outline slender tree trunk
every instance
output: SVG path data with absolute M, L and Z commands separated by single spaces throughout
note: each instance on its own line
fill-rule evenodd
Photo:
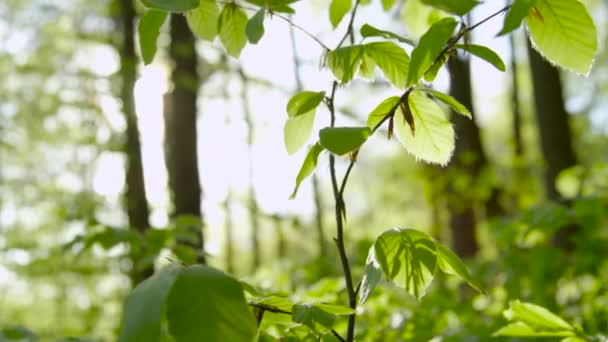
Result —
M 575 165 L 577 161 L 573 147 L 568 117 L 564 104 L 564 100 L 559 71 L 540 56 L 531 46 L 528 42 L 528 51 L 532 75 L 533 86 L 535 98 L 535 109 L 542 153 L 545 163 L 545 187 L 547 198 L 556 201 L 563 201 L 556 188 L 555 181 L 561 171 Z M 568 249 L 573 248 L 570 239 L 577 229 L 573 227 L 565 227 L 558 232 L 555 237 L 555 244 Z
M 516 48 L 514 34 L 509 34 L 509 41 L 512 55 L 510 64 L 511 68 L 511 80 L 512 86 L 511 91 L 512 117 L 513 139 L 515 160 L 518 160 L 522 158 L 524 154 L 524 149 L 521 130 L 522 124 L 522 116 L 520 106 L 518 79 L 518 68 L 516 56 Z
M 253 273 L 258 269 L 261 263 L 261 255 L 259 237 L 259 213 L 253 180 L 253 155 L 254 133 L 254 124 L 249 105 L 248 87 L 249 87 L 247 78 L 242 69 L 240 69 L 239 74 L 242 86 L 241 99 L 244 116 L 247 129 L 247 144 L 249 157 L 248 164 L 248 183 L 249 187 L 248 192 L 247 206 L 249 214 L 251 234 L 250 238 L 253 255 L 251 269 Z
M 284 260 L 287 256 L 287 244 L 284 233 L 283 228 L 283 218 L 278 215 L 273 215 L 272 218 L 275 226 L 275 230 L 277 238 L 277 256 L 278 260 Z
M 315 220 L 317 231 L 317 240 L 319 251 L 319 256 L 323 258 L 327 256 L 327 248 L 326 246 L 323 219 L 323 209 L 322 197 L 319 182 L 319 178 L 315 172 L 312 176 L 313 198 L 314 204 Z M 303 86 L 300 73 L 300 61 L 297 54 L 297 47 L 293 25 L 289 25 L 290 37 L 292 48 L 294 71 L 294 77 L 296 84 L 296 91 L 303 91 Z
M 467 173 L 470 178 L 474 180 L 480 177 L 482 172 L 488 167 L 488 161 L 483 148 L 479 128 L 475 122 L 475 115 L 470 119 L 458 114 L 453 113 L 452 118 L 457 138 L 453 159 L 449 166 L 450 172 L 450 178 L 459 173 Z M 474 207 L 476 201 L 465 194 L 457 193 L 452 179 L 449 180 L 448 189 L 451 193 L 451 198 L 448 202 L 449 221 L 454 248 L 458 255 L 465 257 L 473 256 L 479 248 L 476 236 L 476 217 Z M 450 94 L 473 112 L 472 89 L 469 61 L 454 55 L 448 62 L 450 74 Z M 493 186 L 490 197 L 484 201 L 486 216 L 490 217 L 500 215 L 503 210 L 498 200 L 500 191 Z
M 194 237 L 178 241 L 184 245 L 190 246 L 197 254 L 197 262 L 204 264 L 205 260 L 203 230 L 202 232 L 201 189 L 198 169 L 197 142 L 197 93 L 199 86 L 199 81 L 197 71 L 197 56 L 195 48 L 195 39 L 188 26 L 184 16 L 173 14 L 171 18 L 169 55 L 174 64 L 171 74 L 172 90 L 165 98 L 165 159 L 169 180 L 169 186 L 174 208 L 172 217 L 188 216 L 199 219 L 199 223 L 189 222 L 187 228 Z
M 145 190 L 139 132 L 134 101 L 134 89 L 136 78 L 137 57 L 135 52 L 134 31 L 135 10 L 132 0 L 116 0 L 114 4 L 120 8 L 120 16 L 118 22 L 121 31 L 120 58 L 120 74 L 121 78 L 120 95 L 122 103 L 122 109 L 126 123 L 126 142 L 124 147 L 127 159 L 126 176 L 125 182 L 126 188 L 124 201 L 125 201 L 129 225 L 133 229 L 144 235 L 149 228 L 149 209 Z M 133 259 L 133 268 L 130 275 L 133 286 L 139 283 L 154 273 L 153 264 L 142 269 L 137 269 L 137 260 Z
M 227 272 L 233 274 L 234 272 L 234 266 L 233 243 L 233 234 L 232 236 L 233 228 L 232 214 L 231 201 L 232 196 L 229 190 L 229 192 L 224 203 L 225 219 L 225 238 L 224 244 L 225 266 Z

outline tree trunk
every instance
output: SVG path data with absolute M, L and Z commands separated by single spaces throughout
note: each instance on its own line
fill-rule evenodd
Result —
M 188 220 L 186 229 L 193 235 L 189 238 L 182 239 L 178 242 L 194 249 L 197 256 L 197 263 L 205 264 L 204 243 L 202 225 L 201 200 L 201 188 L 199 179 L 197 149 L 197 93 L 199 86 L 199 81 L 197 71 L 197 56 L 195 48 L 195 39 L 188 26 L 185 17 L 181 15 L 172 14 L 171 18 L 169 55 L 174 64 L 171 74 L 172 90 L 165 98 L 165 161 L 168 173 L 170 193 L 174 207 L 172 217 L 186 216 L 198 219 L 198 224 L 192 220 Z
M 225 233 L 224 246 L 225 266 L 227 273 L 234 274 L 234 265 L 233 242 L 233 228 L 232 213 L 231 202 L 232 196 L 229 190 L 224 204 L 225 220 Z
M 484 170 L 488 167 L 488 161 L 483 149 L 479 128 L 476 124 L 474 118 L 467 118 L 453 112 L 452 119 L 457 139 L 453 159 L 449 166 L 450 179 L 448 183 L 448 189 L 450 196 L 448 203 L 449 220 L 454 249 L 459 256 L 468 257 L 475 255 L 479 247 L 476 236 L 476 230 L 475 199 L 462 193 L 456 189 L 453 178 L 459 174 L 466 173 L 472 182 L 479 178 Z M 469 61 L 454 55 L 448 62 L 450 74 L 450 94 L 473 112 L 472 89 Z M 490 196 L 484 202 L 487 218 L 502 214 L 503 210 L 498 200 L 500 191 L 496 188 L 492 187 Z
M 577 161 L 573 147 L 567 112 L 565 108 L 559 70 L 544 60 L 542 56 L 532 48 L 528 41 L 528 51 L 532 75 L 533 86 L 535 98 L 535 109 L 542 153 L 545 163 L 544 178 L 546 195 L 550 200 L 563 201 L 556 188 L 555 183 L 558 174 L 563 170 L 575 165 Z M 570 239 L 576 231 L 576 227 L 565 227 L 558 232 L 555 237 L 555 244 L 568 249 L 572 247 Z
M 135 110 L 134 97 L 134 89 L 136 78 L 137 57 L 135 52 L 134 29 L 135 11 L 132 0 L 116 0 L 115 5 L 120 8 L 120 16 L 118 22 L 122 37 L 119 49 L 120 59 L 120 74 L 121 78 L 120 95 L 122 103 L 122 109 L 126 123 L 126 142 L 124 147 L 127 161 L 125 183 L 126 187 L 124 199 L 130 228 L 135 229 L 144 236 L 149 227 L 149 209 L 145 190 L 138 124 Z M 142 268 L 137 267 L 137 258 L 133 258 L 133 270 L 130 275 L 133 287 L 154 273 L 153 264 Z

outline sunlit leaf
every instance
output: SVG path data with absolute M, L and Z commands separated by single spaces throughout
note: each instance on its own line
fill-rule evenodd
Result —
M 472 10 L 476 6 L 482 2 L 475 0 L 420 0 L 425 4 L 436 8 L 459 16 L 463 16 Z
M 409 57 L 403 49 L 397 45 L 391 42 L 383 41 L 385 42 L 375 42 L 364 45 L 365 54 L 371 58 L 383 72 L 387 79 L 396 87 L 401 88 L 405 87 L 407 71 L 409 64 Z
M 320 140 L 320 144 L 325 148 L 331 152 L 338 155 L 343 155 L 356 150 L 365 142 L 371 133 L 371 130 L 367 127 L 327 127 L 320 130 L 319 134 Z
M 316 110 L 313 109 L 307 113 L 288 118 L 284 127 L 284 141 L 288 154 L 293 154 L 303 147 L 310 137 L 313 129 Z
M 197 8 L 200 0 L 141 0 L 144 5 L 149 8 L 162 10 L 172 12 L 184 12 Z
M 515 0 L 505 16 L 503 27 L 499 33 L 499 35 L 503 35 L 511 32 L 518 28 L 522 24 L 523 20 L 527 17 L 530 10 L 534 4 L 536 0 Z
M 367 126 L 371 129 L 375 128 L 390 112 L 391 110 L 395 110 L 401 98 L 397 96 L 393 96 L 386 99 L 375 108 L 368 116 L 367 122 Z
M 369 251 L 360 290 L 360 296 L 359 301 L 362 305 L 365 303 L 382 278 L 383 272 L 381 267 L 378 263 L 376 259 L 375 250 L 373 244 Z
M 301 91 L 293 96 L 288 103 L 287 108 L 287 112 L 290 117 L 295 117 L 309 112 L 317 108 L 322 101 L 325 95 L 324 91 L 317 92 L 307 91 Z
M 576 334 L 573 327 L 558 316 L 543 307 L 530 303 L 522 302 L 516 300 L 511 302 L 508 309 L 503 312 L 507 320 L 511 323 L 495 332 L 493 336 L 535 337 L 560 337 L 575 336 Z
M 331 0 L 329 9 L 330 21 L 333 27 L 335 28 L 350 9 L 352 4 L 350 0 Z
M 246 13 L 238 6 L 233 3 L 229 3 L 224 6 L 218 20 L 218 30 L 220 39 L 226 50 L 233 57 L 238 58 L 247 41 L 247 37 L 245 32 L 248 19 Z
M 311 147 L 300 169 L 296 178 L 296 184 L 294 189 L 291 195 L 290 194 L 290 199 L 295 198 L 298 190 L 303 180 L 312 174 L 317 164 L 319 154 L 325 149 L 318 143 L 317 143 Z
M 190 28 L 195 35 L 200 38 L 212 42 L 217 35 L 219 12 L 219 8 L 215 1 L 211 0 L 201 0 L 199 6 L 194 10 L 187 12 L 187 21 Z
M 253 44 L 257 44 L 262 37 L 265 31 L 264 28 L 264 24 L 265 8 L 261 8 L 247 23 L 246 28 L 246 34 L 249 41 Z
M 597 52 L 597 34 L 595 26 L 589 14 L 582 3 L 577 0 L 537 0 L 527 18 L 527 24 L 533 46 L 543 56 L 552 63 L 586 76 L 590 70 Z
M 157 50 L 157 39 L 160 33 L 160 30 L 167 17 L 167 11 L 149 10 L 144 13 L 140 20 L 138 27 L 138 34 L 142 58 L 145 65 L 150 64 L 153 60 Z
M 392 8 L 396 1 L 397 0 L 382 0 L 383 9 L 386 11 Z
M 166 312 L 170 333 L 178 341 L 201 341 L 201 336 L 210 341 L 218 341 L 251 342 L 256 335 L 257 329 L 257 323 L 246 303 L 240 283 L 236 280 L 220 271 L 209 267 L 197 265 L 184 268 L 177 278 L 168 296 L 166 306 Z
M 407 86 L 411 86 L 420 80 L 426 71 L 433 66 L 452 34 L 458 23 L 452 18 L 445 18 L 435 23 L 423 36 L 422 36 L 418 45 L 412 52 L 407 80 Z
M 338 80 L 339 80 L 343 83 L 347 83 L 352 79 L 356 72 L 362 59 L 364 52 L 363 46 L 359 45 L 354 45 L 332 50 L 328 56 L 328 66 Z
M 402 36 L 390 31 L 382 30 L 368 24 L 364 24 L 360 29 L 360 33 L 364 38 L 371 37 L 381 37 L 387 39 L 395 39 L 401 42 L 413 46 L 417 45 L 413 40 Z
M 506 68 L 504 63 L 498 54 L 492 50 L 484 46 L 472 44 L 468 44 L 464 45 L 458 43 L 455 47 L 466 51 L 482 59 L 491 64 L 499 70 L 505 72 Z
M 409 126 L 403 116 L 400 108 L 395 115 L 395 129 L 397 137 L 408 152 L 418 159 L 431 163 L 446 165 L 450 159 L 455 146 L 455 139 L 453 127 L 449 121 L 445 117 L 439 105 L 429 98 L 421 91 L 415 90 L 408 96 L 408 104 L 415 121 L 416 129 L 415 136 L 413 135 Z
M 331 314 L 338 315 L 351 315 L 355 313 L 355 310 L 349 307 L 340 305 L 328 304 L 320 303 L 316 303 L 313 305 Z
M 461 114 L 470 118 L 472 116 L 470 111 L 466 107 L 453 97 L 447 94 L 434 90 L 426 88 L 420 89 L 430 94 L 438 100 L 451 107 L 454 112 Z
M 459 257 L 453 252 L 449 249 L 442 245 L 438 243 L 436 244 L 437 258 L 438 265 L 443 272 L 449 274 L 458 275 L 463 279 L 472 287 L 485 294 L 485 291 L 480 283 L 475 279 L 471 275 L 469 271 L 465 265 Z

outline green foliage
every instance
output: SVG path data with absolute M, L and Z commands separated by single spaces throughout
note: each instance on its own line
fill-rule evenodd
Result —
M 247 15 L 240 7 L 233 3 L 227 3 L 224 7 L 219 16 L 217 24 L 220 39 L 226 50 L 233 57 L 238 58 L 247 41 L 247 37 L 245 32 L 248 21 Z
M 552 63 L 586 76 L 590 70 L 597 52 L 597 32 L 594 24 L 584 5 L 577 0 L 537 0 L 527 18 L 527 24 L 533 47 Z
M 290 199 L 294 199 L 301 184 L 301 182 L 313 173 L 316 167 L 319 155 L 324 149 L 319 143 L 315 143 L 310 149 L 297 175 L 295 188 L 290 196 Z
M 147 10 L 141 18 L 138 27 L 138 32 L 141 54 L 144 64 L 150 64 L 153 60 L 157 50 L 157 39 L 161 28 L 167 17 L 167 12 L 155 10 Z
M 194 9 L 199 6 L 200 0 L 141 0 L 144 5 L 149 8 L 167 11 L 172 12 L 185 12 Z
M 505 316 L 510 323 L 495 332 L 494 336 L 532 337 L 573 337 L 577 335 L 574 328 L 558 316 L 543 307 L 535 305 L 531 303 L 527 303 L 517 300 L 510 303 L 509 309 L 504 312 Z M 568 341 L 574 341 L 569 338 Z M 566 341 L 567 339 L 561 340 Z
M 312 132 L 317 107 L 323 100 L 326 92 L 319 92 L 303 91 L 293 96 L 287 104 L 287 108 L 288 118 L 284 127 L 284 142 L 288 153 L 292 154 L 298 151 L 308 140 Z
M 360 33 L 364 38 L 373 37 L 379 37 L 387 39 L 395 39 L 402 43 L 404 43 L 412 46 L 416 45 L 414 41 L 408 38 L 402 36 L 390 31 L 382 30 L 368 24 L 364 24 L 360 29 Z
M 420 0 L 425 4 L 439 9 L 459 16 L 463 16 L 472 10 L 476 6 L 480 3 L 480 1 L 474 0 Z
M 393 96 L 386 99 L 375 108 L 368 116 L 367 122 L 367 126 L 371 129 L 375 128 L 387 115 L 391 114 L 391 110 L 394 114 L 394 112 L 401 100 L 398 96 Z
M 423 91 L 431 95 L 436 99 L 442 102 L 447 105 L 455 112 L 463 115 L 470 118 L 472 115 L 470 111 L 463 105 L 450 95 L 441 92 L 426 88 L 422 88 Z
M 335 28 L 350 9 L 352 5 L 351 0 L 332 0 L 330 4 L 329 11 L 330 21 L 333 27 Z
M 199 6 L 195 9 L 187 12 L 187 21 L 192 32 L 199 38 L 209 41 L 213 41 L 217 35 L 218 31 L 218 26 L 217 24 L 219 16 L 219 8 L 216 2 L 212 0 L 201 0 Z
M 316 109 L 323 100 L 325 96 L 325 92 L 323 91 L 317 92 L 307 91 L 303 91 L 294 95 L 290 100 L 287 105 L 287 112 L 289 117 L 296 117 L 307 113 Z
M 503 27 L 499 33 L 499 35 L 504 35 L 511 32 L 520 27 L 523 21 L 528 15 L 534 4 L 537 0 L 515 0 L 508 11 L 505 17 Z
M 367 139 L 371 133 L 370 127 L 327 127 L 322 129 L 319 132 L 320 143 L 324 148 L 333 153 L 339 155 L 344 155 L 356 151 Z
M 262 7 L 248 22 L 246 28 L 246 34 L 249 42 L 253 44 L 257 44 L 262 37 L 264 33 L 264 18 L 266 10 Z
M 426 71 L 433 66 L 443 50 L 445 45 L 451 37 L 458 23 L 453 18 L 444 18 L 431 26 L 431 27 L 421 38 L 419 43 L 412 53 L 407 80 L 407 86 L 412 86 L 420 80 Z
M 354 45 L 336 49 L 331 51 L 328 56 L 328 66 L 335 76 L 339 80 L 343 83 L 348 83 L 355 75 L 364 53 L 364 48 L 360 45 Z
M 464 50 L 484 60 L 492 65 L 502 72 L 507 71 L 504 63 L 498 54 L 492 50 L 484 46 L 472 44 L 458 44 L 453 47 Z

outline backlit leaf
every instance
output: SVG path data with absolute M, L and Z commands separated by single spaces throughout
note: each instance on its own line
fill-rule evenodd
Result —
M 387 79 L 397 88 L 404 88 L 405 86 L 407 72 L 409 65 L 409 57 L 403 49 L 397 45 L 391 42 L 383 41 L 385 42 L 375 42 L 364 45 L 365 54 L 373 60 L 383 72 Z
M 325 95 L 324 91 L 317 92 L 307 91 L 302 91 L 293 96 L 288 103 L 287 108 L 287 112 L 290 117 L 293 117 L 304 114 L 313 110 L 321 103 Z
M 187 21 L 192 32 L 199 38 L 212 42 L 217 35 L 219 12 L 219 8 L 215 1 L 211 0 L 201 0 L 199 6 L 195 9 L 187 13 Z
M 499 70 L 505 72 L 506 68 L 504 63 L 498 54 L 492 50 L 484 46 L 472 44 L 468 44 L 464 45 L 458 43 L 455 47 L 466 51 L 482 59 L 496 67 Z
M 503 35 L 513 31 L 519 27 L 527 16 L 530 11 L 536 0 L 515 0 L 505 16 L 503 27 L 499 33 L 499 35 Z
M 313 109 L 307 113 L 293 117 L 289 117 L 284 127 L 284 141 L 288 154 L 293 154 L 299 150 L 309 139 L 313 129 L 316 110 Z
M 463 105 L 459 102 L 453 97 L 447 94 L 427 88 L 423 88 L 422 90 L 430 94 L 435 98 L 440 101 L 449 106 L 457 113 L 461 114 L 470 118 L 472 113 Z
M 393 96 L 386 99 L 375 108 L 368 116 L 367 122 L 367 126 L 371 129 L 375 128 L 390 112 L 391 110 L 395 110 L 401 98 L 397 96 Z
M 359 45 L 354 45 L 336 49 L 330 52 L 328 56 L 328 66 L 338 80 L 339 80 L 343 83 L 348 83 L 354 76 L 361 62 L 364 52 L 363 46 Z
M 335 28 L 350 9 L 352 4 L 350 0 L 332 0 L 329 9 L 330 21 L 333 27 Z
M 476 6 L 482 2 L 475 0 L 420 0 L 425 4 L 436 8 L 459 16 L 463 16 L 472 10 Z
M 296 178 L 296 184 L 294 189 L 291 195 L 290 194 L 290 199 L 294 199 L 301 184 L 304 179 L 311 175 L 316 167 L 318 160 L 319 155 L 324 149 L 319 143 L 315 143 L 310 149 L 304 161 Z
M 224 6 L 218 20 L 218 30 L 220 39 L 226 50 L 233 57 L 238 58 L 247 41 L 247 37 L 245 31 L 248 20 L 246 13 L 239 7 L 233 3 L 229 3 Z

